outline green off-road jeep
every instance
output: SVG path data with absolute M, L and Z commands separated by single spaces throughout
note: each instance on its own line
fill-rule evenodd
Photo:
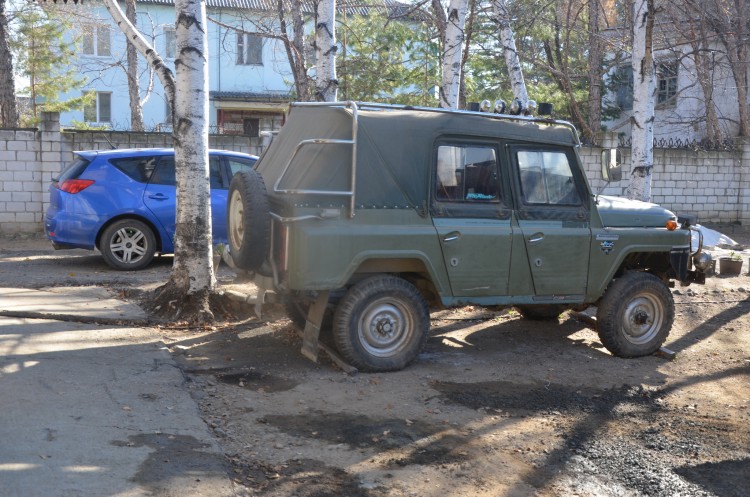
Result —
M 365 371 L 381 371 L 402 369 L 417 357 L 428 335 L 430 307 L 485 306 L 515 306 L 525 318 L 554 318 L 565 310 L 595 306 L 599 338 L 609 351 L 624 358 L 654 353 L 665 341 L 674 320 L 674 303 L 669 289 L 675 283 L 704 282 L 710 256 L 691 246 L 691 223 L 656 205 L 597 195 L 591 191 L 578 156 L 579 139 L 573 125 L 549 119 L 494 114 L 345 102 L 332 104 L 294 104 L 286 123 L 252 171 L 235 175 L 230 188 L 228 218 L 231 257 L 236 266 L 254 272 L 261 302 L 268 291 L 284 302 L 292 319 L 304 330 L 303 353 L 316 358 L 320 328 L 332 328 L 333 343 L 346 362 Z M 616 150 L 603 153 L 603 170 L 606 177 L 612 172 Z

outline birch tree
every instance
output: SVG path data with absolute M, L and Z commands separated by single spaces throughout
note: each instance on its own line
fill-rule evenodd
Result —
M 315 92 L 317 101 L 336 101 L 337 96 L 338 82 L 336 75 L 335 57 L 337 49 L 335 31 L 335 0 L 319 0 L 317 5 L 315 29 L 315 43 L 317 64 L 316 69 Z
M 514 33 L 511 27 L 511 20 L 509 11 L 505 0 L 492 0 L 493 9 L 495 20 L 500 29 L 500 39 L 512 89 L 514 98 L 520 101 L 523 108 L 526 108 L 529 100 L 528 94 L 519 57 L 517 51 Z
M 13 59 L 9 44 L 9 29 L 8 20 L 6 12 L 6 0 L 0 0 L 0 127 L 17 127 L 19 119 L 19 114 L 16 100 L 15 85 L 15 81 L 13 69 Z
M 630 182 L 626 192 L 628 198 L 650 202 L 651 192 L 651 182 L 653 163 L 653 135 L 656 77 L 656 72 L 653 55 L 654 0 L 633 0 L 633 36 L 631 60 L 633 75 L 633 108 L 631 122 L 631 164 L 632 168 Z
M 444 47 L 441 66 L 442 79 L 439 98 L 441 108 L 454 109 L 458 108 L 463 56 L 464 29 L 468 10 L 468 0 L 450 0 L 446 16 Z
M 204 0 L 175 0 L 177 56 L 175 62 L 176 76 L 164 63 L 158 53 L 126 18 L 115 0 L 104 0 L 106 6 L 118 26 L 153 68 L 160 79 L 173 106 L 173 120 L 177 191 L 177 200 L 174 265 L 168 282 L 156 291 L 150 306 L 165 316 L 185 319 L 192 322 L 206 322 L 214 319 L 209 304 L 209 296 L 215 287 L 215 277 L 212 262 L 210 191 L 208 163 L 208 82 L 206 13 Z

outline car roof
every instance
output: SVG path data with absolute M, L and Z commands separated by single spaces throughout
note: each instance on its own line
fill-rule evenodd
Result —
M 93 150 L 75 151 L 74 153 L 88 160 L 92 160 L 96 157 L 100 156 L 104 158 L 119 157 L 135 157 L 159 155 L 174 155 L 174 148 L 131 148 L 129 149 Z M 257 156 L 244 153 L 226 150 L 210 149 L 209 152 L 210 155 L 223 155 L 244 158 L 249 158 L 257 160 Z

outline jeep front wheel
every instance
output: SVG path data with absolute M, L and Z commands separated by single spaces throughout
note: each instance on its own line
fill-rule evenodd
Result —
M 429 326 L 429 312 L 427 304 L 416 288 L 406 280 L 393 276 L 382 275 L 368 278 L 350 288 L 336 308 L 333 325 L 334 339 L 338 350 L 349 363 L 363 371 L 389 371 L 402 369 L 417 357 L 422 349 L 427 338 Z
M 674 303 L 672 295 L 667 286 L 659 279 L 651 274 L 639 272 L 630 272 L 614 281 L 607 290 L 598 307 L 597 314 L 597 331 L 604 346 L 613 354 L 620 357 L 637 357 L 652 354 L 664 343 L 671 329 L 674 318 Z

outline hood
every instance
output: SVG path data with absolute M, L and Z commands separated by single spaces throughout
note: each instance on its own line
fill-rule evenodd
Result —
M 672 212 L 656 204 L 619 197 L 607 196 L 600 195 L 598 198 L 598 208 L 604 227 L 664 227 L 666 223 L 669 219 L 677 219 L 676 215 Z

